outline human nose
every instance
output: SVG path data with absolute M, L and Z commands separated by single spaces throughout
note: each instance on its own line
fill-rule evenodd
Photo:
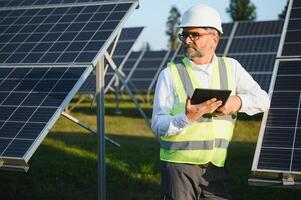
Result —
M 190 36 L 186 36 L 188 37 L 184 37 L 184 42 L 187 44 L 191 44 L 193 42 Z

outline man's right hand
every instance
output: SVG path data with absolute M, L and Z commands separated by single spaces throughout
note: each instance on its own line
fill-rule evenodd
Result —
M 189 98 L 187 96 L 186 103 L 186 115 L 188 119 L 192 122 L 196 121 L 197 120 L 205 114 L 208 113 L 213 113 L 218 107 L 222 105 L 222 101 L 217 101 L 216 97 L 209 100 L 199 104 L 191 105 L 191 102 Z

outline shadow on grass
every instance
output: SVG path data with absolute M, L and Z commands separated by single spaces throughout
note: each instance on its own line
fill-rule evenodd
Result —
M 61 133 L 57 132 L 49 135 L 30 161 L 31 168 L 27 174 L 18 172 L 0 171 L 0 187 L 1 199 L 8 200 L 33 200 L 37 199 L 50 200 L 56 199 L 73 200 L 93 200 L 97 199 L 97 157 L 96 150 L 97 146 L 96 137 L 78 133 Z M 106 172 L 107 200 L 161 200 L 161 195 L 159 169 L 159 147 L 158 143 L 154 138 L 131 136 L 126 136 L 110 135 L 112 138 L 121 143 L 122 148 L 118 149 L 110 145 L 106 145 Z M 234 200 L 268 200 L 297 199 L 301 196 L 301 191 L 295 190 L 248 186 L 248 180 L 254 152 L 255 150 L 255 143 L 249 142 L 232 142 L 229 151 L 227 166 L 230 172 L 229 187 Z
M 30 169 L 28 173 L 4 171 L 0 171 L 0 188 L 1 200 L 31 200 L 40 199 L 47 200 L 60 199 L 69 200 L 82 200 L 97 199 L 97 164 L 96 137 L 74 133 L 72 134 L 50 134 L 35 154 L 30 161 Z M 140 138 L 121 137 L 124 148 L 120 149 L 107 145 L 106 164 L 106 169 L 107 199 L 115 199 L 136 200 L 145 199 L 147 200 L 160 199 L 160 187 L 158 181 L 158 158 L 152 155 L 157 154 L 151 148 L 152 154 L 142 153 L 147 151 L 148 146 L 147 143 L 154 143 L 151 138 Z M 136 140 L 136 146 L 131 145 L 132 140 Z M 137 144 L 144 148 L 141 152 L 138 148 Z
M 135 118 L 140 118 L 142 117 L 138 109 L 134 107 L 132 108 L 122 108 L 124 107 L 119 108 L 119 112 L 120 110 L 121 114 L 116 114 L 116 108 L 114 107 L 107 107 L 106 106 L 105 111 L 106 116 L 121 116 Z M 89 108 L 91 107 L 83 106 L 76 106 L 72 111 L 72 112 L 82 114 L 93 116 L 97 115 L 96 114 L 96 110 L 95 107 Z M 142 108 L 144 113 L 150 118 L 151 118 L 152 112 L 152 108 Z

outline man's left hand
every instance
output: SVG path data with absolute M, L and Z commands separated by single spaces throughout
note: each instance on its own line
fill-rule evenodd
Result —
M 223 107 L 218 108 L 215 113 L 215 114 L 220 115 L 229 115 L 238 111 L 239 111 L 242 105 L 242 102 L 239 96 L 230 96 Z

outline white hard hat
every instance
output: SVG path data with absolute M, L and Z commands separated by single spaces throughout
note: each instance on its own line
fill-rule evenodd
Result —
M 199 4 L 192 7 L 187 10 L 183 15 L 181 23 L 178 27 L 182 28 L 187 27 L 210 27 L 214 28 L 220 32 L 221 34 L 223 33 L 221 23 L 221 19 L 219 13 L 213 8 L 209 6 L 203 4 Z

